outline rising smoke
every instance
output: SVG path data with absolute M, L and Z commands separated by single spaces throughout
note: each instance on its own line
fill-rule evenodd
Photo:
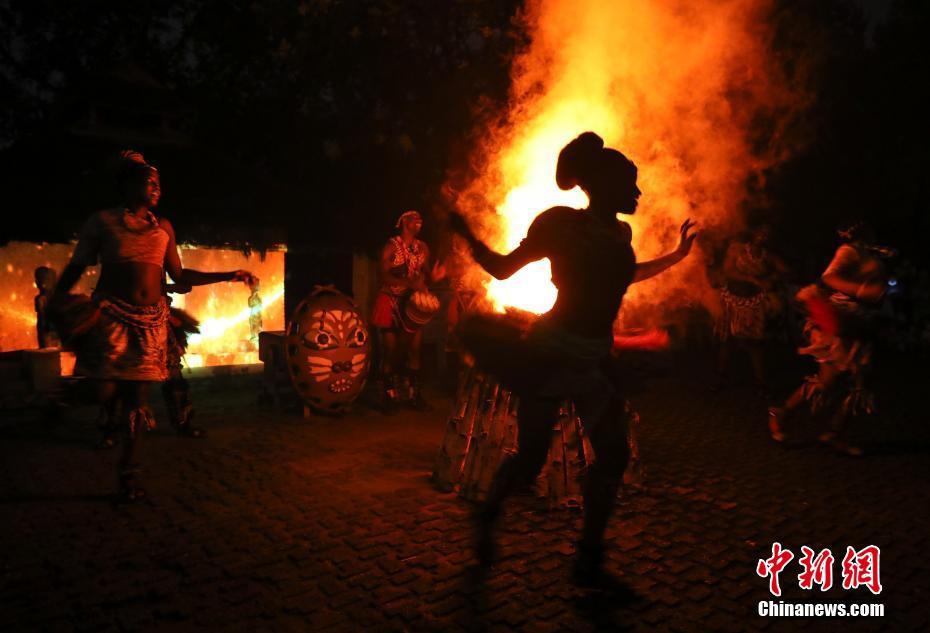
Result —
M 504 252 L 516 247 L 535 215 L 556 204 L 585 207 L 585 196 L 578 190 L 563 193 L 555 186 L 554 175 L 558 151 L 581 131 L 593 130 L 632 159 L 639 167 L 639 187 L 644 191 L 636 216 L 623 218 L 631 223 L 638 260 L 650 259 L 675 248 L 679 224 L 687 217 L 697 220 L 705 236 L 733 234 L 744 227 L 752 183 L 788 153 L 778 133 L 779 122 L 799 99 L 785 84 L 769 48 L 768 14 L 771 8 L 768 0 L 530 0 L 519 17 L 530 42 L 513 60 L 511 93 L 506 113 L 485 128 L 473 155 L 475 177 L 455 195 L 455 202 L 493 245 Z M 712 295 L 703 266 L 712 253 L 708 239 L 683 265 L 629 290 L 623 314 L 655 314 L 655 305 L 665 309 L 695 302 L 707 303 Z M 538 312 L 546 310 L 555 296 L 548 279 L 548 262 L 529 267 L 507 282 L 492 282 L 487 289 L 496 306 L 512 305 Z M 756 127 L 762 122 L 768 130 L 766 143 L 759 144 Z

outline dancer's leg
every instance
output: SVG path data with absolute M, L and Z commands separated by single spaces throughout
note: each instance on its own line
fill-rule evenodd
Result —
M 397 332 L 390 329 L 381 329 L 382 352 L 381 359 L 381 376 L 384 386 L 384 409 L 386 413 L 395 412 L 399 398 L 396 373 L 399 367 L 398 360 L 398 353 L 399 341 Z
M 545 464 L 550 444 L 550 430 L 558 418 L 559 404 L 557 400 L 529 397 L 522 397 L 518 412 L 518 451 L 504 459 L 495 474 L 487 498 L 477 516 L 476 555 L 481 565 L 491 565 L 495 554 L 492 530 L 500 515 L 505 501 L 518 489 L 532 484 Z
M 582 419 L 594 453 L 594 463 L 589 467 L 584 484 L 584 521 L 575 570 L 577 580 L 583 582 L 595 582 L 601 574 L 604 546 L 604 533 L 616 503 L 616 498 L 629 458 L 629 446 L 627 438 L 629 423 L 632 412 L 624 398 L 614 397 L 599 415 L 594 413 L 585 418 L 583 400 L 579 402 Z
M 124 442 L 124 449 L 119 464 L 119 477 L 121 494 L 126 501 L 133 501 L 145 496 L 145 492 L 139 484 L 139 477 L 141 469 L 140 459 L 144 435 L 152 424 L 151 411 L 148 406 L 147 393 L 149 383 L 141 381 L 125 381 L 120 384 L 120 391 L 124 407 L 124 419 L 128 436 Z
M 391 375 L 396 369 L 398 342 L 398 335 L 394 330 L 386 329 L 381 330 L 382 350 L 381 367 L 382 375 Z
M 411 334 L 409 332 L 405 340 L 406 354 L 406 368 L 415 371 L 419 371 L 421 367 L 422 328 Z
M 818 398 L 826 397 L 827 393 L 832 389 L 841 374 L 831 363 L 821 362 L 816 376 L 811 376 L 789 396 L 782 406 L 770 407 L 768 413 L 768 424 L 771 437 L 777 441 L 783 441 L 785 437 L 784 430 L 784 425 L 789 415 L 801 405 Z
M 193 417 L 194 413 L 193 406 L 190 396 L 190 387 L 188 382 L 182 374 L 181 367 L 169 367 L 169 377 L 162 385 L 162 393 L 171 424 L 181 437 L 201 438 L 206 436 L 206 432 L 202 429 L 193 426 Z
M 407 348 L 406 368 L 406 372 L 410 385 L 410 399 L 409 404 L 414 410 L 426 411 L 432 408 L 423 397 L 421 387 L 421 365 L 422 329 L 419 329 L 410 336 Z
M 119 436 L 121 408 L 119 399 L 117 385 L 114 381 L 98 381 L 96 385 L 96 398 L 100 406 L 100 425 L 103 436 L 99 445 L 100 448 L 112 448 L 118 444 Z
M 836 450 L 843 454 L 853 456 L 862 456 L 862 449 L 849 443 L 847 433 L 849 418 L 857 412 L 861 412 L 863 408 L 868 409 L 870 405 L 863 407 L 861 402 L 856 401 L 862 398 L 865 390 L 865 377 L 862 372 L 858 372 L 853 376 L 845 377 L 849 382 L 847 395 L 843 399 L 835 403 L 835 410 L 831 418 L 831 429 L 820 436 L 821 441 L 828 443 Z
M 805 402 L 805 386 L 801 385 L 792 393 L 784 403 L 783 408 L 788 412 L 793 411 Z

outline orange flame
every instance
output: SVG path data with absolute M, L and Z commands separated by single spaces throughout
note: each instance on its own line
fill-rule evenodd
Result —
M 746 179 L 775 160 L 773 151 L 760 155 L 750 147 L 749 133 L 753 117 L 785 99 L 765 49 L 766 33 L 763 23 L 767 0 L 655 0 L 647 3 L 633 0 L 530 0 L 523 17 L 531 43 L 513 62 L 511 103 L 505 119 L 482 136 L 487 139 L 477 150 L 477 161 L 484 171 L 457 198 L 458 207 L 476 220 L 494 248 L 506 252 L 517 246 L 535 216 L 548 207 L 562 205 L 584 208 L 587 199 L 580 190 L 560 191 L 553 180 L 558 153 L 565 144 L 583 131 L 593 130 L 632 159 L 639 167 L 639 187 L 644 191 L 636 216 L 623 218 L 632 224 L 638 260 L 653 258 L 676 247 L 678 226 L 687 216 L 697 220 L 701 226 L 740 226 L 740 205 L 747 199 Z M 497 309 L 513 306 L 539 313 L 551 308 L 555 296 L 547 260 L 526 267 L 508 281 L 487 283 L 487 293 Z M 694 255 L 689 263 L 630 292 L 628 301 L 655 304 L 673 294 L 678 301 L 700 297 L 707 287 Z M 496 209 L 496 217 L 486 211 L 488 203 Z

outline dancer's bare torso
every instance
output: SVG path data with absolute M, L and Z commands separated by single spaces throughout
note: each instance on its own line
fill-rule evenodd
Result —
M 175 249 L 173 229 L 167 221 L 160 220 L 150 213 L 132 213 L 125 209 L 109 209 L 97 213 L 85 223 L 74 255 L 77 262 L 86 266 L 101 263 L 101 274 L 96 290 L 136 305 L 152 305 L 161 300 L 165 279 L 165 264 L 170 249 Z
M 100 280 L 97 286 L 97 290 L 103 293 L 111 295 L 135 305 L 145 306 L 157 304 L 163 295 L 164 267 L 156 265 L 136 262 L 104 264 L 101 268 Z
M 529 230 L 524 246 L 551 260 L 552 280 L 558 291 L 556 302 L 548 315 L 549 321 L 572 333 L 593 338 L 610 337 L 612 324 L 620 307 L 623 296 L 634 276 L 636 265 L 629 226 L 619 221 L 600 221 L 588 212 L 561 207 L 554 207 L 537 216 Z

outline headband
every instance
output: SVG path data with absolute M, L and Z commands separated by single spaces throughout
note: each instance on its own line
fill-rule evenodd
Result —
M 400 228 L 405 220 L 409 217 L 414 217 L 419 218 L 422 223 L 422 217 L 420 213 L 414 210 L 408 210 L 401 214 L 398 219 L 395 225 L 395 228 Z

